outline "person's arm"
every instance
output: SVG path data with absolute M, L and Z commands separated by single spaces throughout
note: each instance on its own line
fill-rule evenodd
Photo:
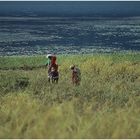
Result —
M 50 64 L 50 60 L 48 58 L 46 65 L 47 66 L 51 65 Z

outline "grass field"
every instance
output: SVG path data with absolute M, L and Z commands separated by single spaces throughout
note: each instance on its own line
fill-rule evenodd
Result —
M 24 56 L 0 57 L 0 138 L 140 138 L 140 53 L 129 53 L 123 54 L 105 54 L 83 55 L 65 55 L 58 56 L 58 60 L 60 76 L 59 84 L 49 84 L 47 80 L 47 68 L 38 66 L 45 65 L 46 61 L 45 56 Z M 73 86 L 71 82 L 71 72 L 68 67 L 72 64 L 76 64 L 81 70 L 82 78 L 80 86 Z M 39 68 L 33 69 L 35 67 Z M 30 68 L 32 69 L 25 69 Z

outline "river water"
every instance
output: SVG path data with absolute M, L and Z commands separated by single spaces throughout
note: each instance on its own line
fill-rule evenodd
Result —
M 140 51 L 140 17 L 118 18 L 105 18 L 97 17 L 99 18 L 91 17 L 93 18 L 81 17 L 67 17 L 64 18 L 54 17 L 0 17 L 0 55 L 22 55 L 41 54 L 45 54 L 50 52 L 60 54 L 71 54 L 103 52 L 108 53 L 114 52 L 131 51 Z

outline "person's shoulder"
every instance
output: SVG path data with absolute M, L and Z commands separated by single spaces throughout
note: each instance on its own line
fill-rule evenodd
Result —
M 80 71 L 80 69 L 78 67 L 74 68 L 78 71 Z

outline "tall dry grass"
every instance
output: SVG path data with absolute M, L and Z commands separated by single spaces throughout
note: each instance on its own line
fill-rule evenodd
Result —
M 90 56 L 92 55 L 82 56 L 59 56 L 59 65 L 60 79 L 58 84 L 49 84 L 47 80 L 47 70 L 43 68 L 30 71 L 16 70 L 0 71 L 0 105 L 0 138 L 140 138 L 140 98 L 140 58 L 138 54 L 129 54 L 101 55 Z M 71 72 L 68 67 L 72 64 L 76 64 L 81 69 L 82 79 L 80 86 L 72 86 L 71 79 Z M 20 86 L 19 81 L 30 82 L 24 86 Z M 46 60 L 44 56 L 39 63 Z M 21 62 L 16 57 L 16 61 Z

